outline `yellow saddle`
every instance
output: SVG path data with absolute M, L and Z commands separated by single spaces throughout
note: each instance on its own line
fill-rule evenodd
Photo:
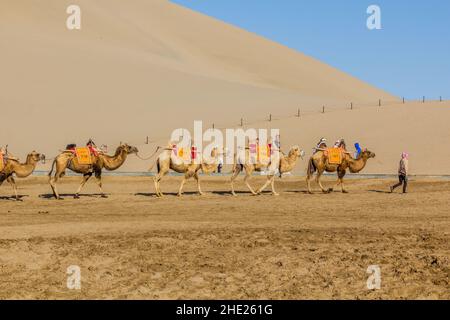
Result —
M 343 158 L 343 154 L 342 149 L 338 148 L 330 148 L 328 149 L 327 150 L 328 161 L 330 164 L 334 164 L 338 165 L 342 164 Z
M 88 147 L 79 147 L 75 149 L 75 151 L 77 158 L 79 164 L 84 165 L 92 165 L 93 163 L 91 155 L 91 153 Z

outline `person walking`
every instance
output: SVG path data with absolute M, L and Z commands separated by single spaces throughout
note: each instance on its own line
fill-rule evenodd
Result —
M 403 193 L 407 193 L 408 178 L 409 160 L 409 156 L 407 152 L 403 152 L 400 160 L 398 173 L 399 175 L 399 181 L 400 182 L 395 185 L 390 187 L 391 194 L 397 187 L 399 187 L 403 185 Z

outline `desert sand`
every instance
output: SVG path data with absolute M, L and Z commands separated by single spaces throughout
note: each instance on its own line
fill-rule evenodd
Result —
M 110 199 L 99 199 L 94 182 L 88 185 L 84 196 L 77 201 L 71 198 L 80 180 L 69 177 L 60 189 L 67 195 L 64 201 L 51 200 L 49 188 L 44 177 L 26 179 L 21 185 L 22 203 L 0 199 L 0 298 L 66 299 L 105 298 L 138 299 L 384 299 L 449 299 L 450 220 L 448 215 L 450 185 L 448 181 L 419 179 L 411 182 L 410 194 L 385 194 L 391 180 L 370 179 L 349 181 L 349 195 L 339 193 L 306 195 L 305 180 L 294 177 L 276 181 L 281 197 L 266 195 L 255 197 L 248 193 L 242 182 L 238 183 L 239 196 L 235 199 L 229 195 L 228 177 L 212 177 L 205 180 L 202 188 L 209 193 L 203 197 L 195 195 L 195 182 L 186 184 L 187 195 L 180 199 L 175 196 L 180 177 L 171 177 L 161 186 L 168 195 L 162 199 L 155 198 L 150 177 L 106 177 L 105 188 L 110 194 Z M 368 265 L 378 265 L 381 269 L 381 289 L 374 291 L 366 289 Z M 66 269 L 71 265 L 78 265 L 81 269 L 81 290 L 68 290 Z M 255 185 L 263 183 L 260 176 L 252 181 Z M 10 194 L 10 189 L 0 188 L 2 195 Z
M 450 183 L 442 178 L 415 178 L 407 195 L 387 194 L 388 187 L 395 179 L 368 179 L 348 180 L 349 196 L 338 193 L 305 195 L 304 175 L 307 159 L 299 162 L 293 176 L 276 182 L 280 197 L 250 196 L 241 182 L 239 198 L 229 196 L 229 177 L 204 177 L 203 189 L 209 193 L 202 198 L 194 194 L 194 183 L 187 184 L 185 198 L 174 197 L 180 177 L 168 177 L 161 186 L 169 195 L 163 199 L 156 199 L 150 177 L 104 177 L 104 187 L 111 197 L 100 200 L 95 184 L 88 183 L 81 200 L 72 199 L 81 178 L 65 177 L 59 185 L 64 201 L 52 201 L 46 177 L 34 176 L 17 182 L 23 202 L 10 201 L 11 189 L 5 183 L 0 189 L 0 299 L 83 299 L 87 298 L 168 299 L 380 299 L 449 299 L 449 207 Z M 173 129 L 192 128 L 193 120 L 202 120 L 205 128 L 214 125 L 220 129 L 237 127 L 243 117 L 244 128 L 280 128 L 283 151 L 297 144 L 309 155 L 318 140 L 324 136 L 332 143 L 339 138 L 346 138 L 350 150 L 355 141 L 377 154 L 363 172 L 369 174 L 395 174 L 401 152 L 409 151 L 412 175 L 450 175 L 450 133 L 448 129 L 450 101 L 407 102 L 294 50 L 164 0 L 78 0 L 82 15 L 82 30 L 68 31 L 66 25 L 68 0 L 0 0 L 0 104 L 1 108 L 0 145 L 9 145 L 9 151 L 22 159 L 33 149 L 52 158 L 69 143 L 83 144 L 92 137 L 98 145 L 108 144 L 110 152 L 122 141 L 137 146 L 144 157 L 152 153 L 158 145 L 165 145 Z M 66 288 L 67 268 L 70 264 L 80 266 L 82 273 L 82 290 L 74 291 Z M 382 274 L 382 289 L 375 291 L 367 290 L 367 267 L 379 264 Z M 143 161 L 132 155 L 120 171 L 145 172 L 153 160 Z M 51 162 L 37 166 L 37 170 L 47 171 Z M 254 185 L 261 185 L 264 178 L 255 176 Z

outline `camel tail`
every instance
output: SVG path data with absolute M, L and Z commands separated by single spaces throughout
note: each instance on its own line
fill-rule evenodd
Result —
M 308 167 L 307 172 L 308 177 L 311 177 L 315 172 L 317 168 L 316 167 L 314 163 L 314 162 L 313 158 L 311 158 L 308 163 Z

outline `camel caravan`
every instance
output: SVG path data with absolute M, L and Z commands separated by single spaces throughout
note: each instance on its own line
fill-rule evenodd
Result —
M 252 195 L 260 195 L 270 185 L 272 195 L 278 196 L 275 187 L 275 179 L 293 171 L 299 160 L 304 158 L 305 152 L 298 146 L 292 146 L 287 154 L 283 153 L 279 143 L 268 142 L 264 145 L 249 142 L 246 147 L 231 154 L 233 160 L 230 181 L 230 194 L 236 197 L 235 185 L 237 177 L 244 171 L 244 183 Z M 128 156 L 133 154 L 138 155 L 139 150 L 135 147 L 127 144 L 120 144 L 113 155 L 108 155 L 106 151 L 96 147 L 94 142 L 90 140 L 85 147 L 78 147 L 73 144 L 69 145 L 54 158 L 48 175 L 53 197 L 58 200 L 62 199 L 58 191 L 57 184 L 61 178 L 65 176 L 67 169 L 74 173 L 82 175 L 82 181 L 73 197 L 79 200 L 81 191 L 90 178 L 94 175 L 100 192 L 100 197 L 107 198 L 102 185 L 102 170 L 113 171 L 119 169 L 125 162 Z M 192 178 L 196 181 L 198 194 L 203 195 L 200 182 L 200 174 L 211 174 L 219 171 L 225 155 L 229 155 L 228 150 L 214 146 L 202 153 L 197 152 L 195 147 L 181 147 L 174 143 L 169 143 L 165 148 L 158 147 L 157 151 L 162 149 L 148 171 L 156 167 L 156 172 L 153 178 L 156 198 L 164 197 L 160 184 L 163 179 L 170 171 L 183 175 L 177 194 L 182 196 L 185 183 Z M 313 154 L 308 161 L 306 176 L 307 193 L 312 193 L 311 181 L 316 173 L 316 181 L 323 193 L 329 193 L 340 186 L 342 192 L 347 193 L 344 184 L 344 178 L 347 172 L 358 173 L 364 169 L 368 160 L 375 157 L 374 153 L 366 149 L 362 150 L 359 144 L 355 144 L 357 151 L 354 155 L 347 151 L 344 139 L 338 140 L 333 147 L 327 147 L 325 139 L 321 139 L 313 150 Z M 5 180 L 13 187 L 15 201 L 20 199 L 14 177 L 25 178 L 31 175 L 40 161 L 45 161 L 45 156 L 34 151 L 29 154 L 23 164 L 15 157 L 8 153 L 7 148 L 1 148 L 0 153 L 0 186 Z M 337 173 L 337 185 L 333 188 L 325 189 L 320 180 L 325 172 L 330 173 Z M 250 184 L 250 180 L 254 173 L 263 173 L 266 177 L 266 182 L 259 188 L 255 189 Z

